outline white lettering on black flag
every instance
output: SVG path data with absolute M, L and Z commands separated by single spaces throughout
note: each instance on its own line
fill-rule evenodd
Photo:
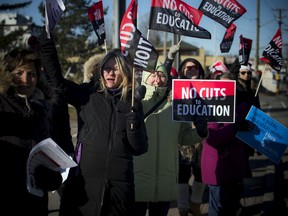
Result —
M 246 9 L 239 3 L 235 0 L 202 0 L 202 1 L 198 9 L 203 12 L 203 14 L 219 23 L 225 27 L 226 28 L 227 28 L 236 20 L 243 15 L 246 11 Z
M 136 68 L 148 71 L 152 71 L 155 69 L 159 55 L 157 51 L 153 46 L 142 34 L 137 28 L 133 21 L 138 19 L 136 19 L 137 14 L 135 14 L 136 9 L 137 5 L 137 1 L 132 0 L 129 5 L 122 19 L 120 27 L 120 35 L 121 49 L 123 53 L 127 58 L 127 61 Z
M 235 122 L 235 96 L 236 80 L 197 80 L 177 79 L 173 79 L 172 88 L 172 95 L 173 101 L 172 105 L 173 113 L 173 121 L 192 122 L 196 116 L 204 116 L 208 122 Z
M 99 46 L 103 44 L 106 38 L 105 29 L 104 18 L 104 14 L 102 1 L 99 1 L 87 9 L 89 19 L 91 22 L 95 32 L 98 40 L 97 42 Z
M 282 66 L 282 36 L 280 28 L 279 28 L 273 38 L 270 42 L 266 47 L 262 54 L 263 57 L 262 57 L 259 59 L 270 65 L 274 70 L 279 71 L 281 70 Z
M 150 12 L 149 29 L 175 33 L 176 34 L 205 39 L 211 39 L 211 35 L 209 31 L 199 26 L 198 25 L 200 21 L 202 16 L 202 12 L 190 6 L 184 2 L 180 0 L 175 0 L 171 1 L 167 0 L 152 0 L 151 10 Z

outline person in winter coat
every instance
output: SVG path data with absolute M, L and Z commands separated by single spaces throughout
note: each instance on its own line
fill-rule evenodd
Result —
M 253 88 L 252 86 L 252 82 L 254 82 L 254 80 L 252 80 L 252 69 L 250 64 L 248 62 L 248 65 L 241 65 L 239 70 L 238 77 L 236 81 L 237 85 L 236 86 L 236 103 L 239 104 L 245 102 L 255 106 L 258 108 L 260 108 L 260 102 L 258 93 L 255 97 L 256 88 Z
M 242 189 L 242 185 L 244 178 L 252 177 L 252 174 L 249 163 L 249 157 L 254 154 L 254 150 L 235 136 L 238 131 L 251 129 L 251 123 L 245 120 L 245 118 L 250 108 L 253 103 L 258 104 L 251 101 L 257 101 L 252 92 L 240 85 L 236 81 L 236 112 L 235 123 L 208 123 L 209 135 L 204 143 L 201 162 L 203 182 L 207 184 L 209 189 L 209 205 L 208 216 L 225 216 L 238 215 L 241 210 L 241 206 L 240 202 Z M 232 76 L 229 77 L 230 73 L 225 73 L 220 76 L 220 79 L 232 79 Z
M 133 164 L 133 156 L 137 156 L 145 153 L 148 149 L 148 142 L 144 120 L 144 115 L 141 101 L 135 99 L 133 108 L 132 105 L 132 94 L 131 90 L 132 76 L 131 69 L 126 62 L 124 57 L 120 49 L 114 49 L 107 53 L 103 58 L 99 66 L 100 79 L 99 83 L 91 82 L 78 84 L 64 79 L 62 74 L 59 70 L 60 66 L 54 41 L 42 35 L 40 40 L 42 63 L 46 71 L 54 78 L 56 77 L 60 84 L 58 87 L 64 89 L 67 102 L 76 108 L 78 116 L 78 128 L 77 147 L 75 159 L 79 164 L 78 168 L 70 171 L 61 199 L 60 210 L 59 215 L 109 216 L 107 215 L 127 216 L 132 215 L 131 209 L 135 199 L 134 177 Z
M 72 140 L 70 122 L 70 118 L 69 114 L 68 105 L 63 98 L 60 89 L 58 89 L 54 86 L 57 86 L 57 80 L 52 80 L 44 70 L 44 75 L 49 82 L 49 85 L 53 91 L 54 99 L 55 103 L 50 103 L 50 110 L 48 114 L 49 120 L 49 129 L 51 134 L 51 138 L 69 155 L 74 155 L 74 146 Z M 27 49 L 33 51 L 36 55 L 40 56 L 40 45 L 39 40 L 36 36 L 32 35 L 27 39 Z
M 185 146 L 179 149 L 179 185 L 178 208 L 180 216 L 188 216 L 189 212 L 192 212 L 194 216 L 198 216 L 202 215 L 200 209 L 202 201 L 202 197 L 205 189 L 205 184 L 202 183 L 201 172 L 201 154 L 203 145 L 202 142 L 198 142 L 192 149 L 191 146 Z M 185 58 L 181 63 L 178 71 L 180 79 L 204 79 L 205 73 L 203 68 L 200 62 L 193 58 Z M 189 181 L 192 176 L 194 177 L 192 187 L 189 186 Z M 187 161 L 187 155 L 183 154 L 186 150 L 188 152 L 189 158 Z M 197 122 L 193 123 L 198 128 Z
M 142 83 L 146 88 L 146 94 L 142 101 L 146 117 L 145 120 L 149 142 L 149 149 L 147 153 L 134 159 L 134 162 L 136 202 L 134 208 L 134 215 L 145 216 L 148 208 L 149 215 L 166 216 L 169 210 L 171 201 L 177 201 L 178 161 L 178 143 L 181 145 L 192 145 L 203 139 L 198 134 L 196 129 L 192 128 L 192 124 L 187 122 L 183 123 L 172 121 L 172 110 L 171 87 L 167 86 L 168 78 L 166 67 L 162 64 L 159 61 L 154 72 L 143 71 L 142 78 Z M 160 101 L 164 96 L 163 102 L 154 110 L 150 112 L 151 108 Z
M 34 173 L 35 183 L 38 187 L 44 191 L 44 196 L 37 196 L 30 193 L 27 188 L 26 178 L 27 180 L 26 166 L 30 151 L 38 143 L 43 140 L 50 137 L 48 113 L 50 105 L 54 102 L 53 92 L 48 81 L 44 77 L 42 72 L 40 59 L 33 52 L 26 49 L 16 48 L 4 55 L 0 62 L 0 144 L 3 153 L 0 160 L 2 165 L 2 184 L 1 194 L 6 198 L 1 201 L 1 210 L 11 215 L 48 216 L 48 195 L 47 191 L 57 190 L 63 181 L 60 172 L 55 172 L 41 165 L 36 168 Z

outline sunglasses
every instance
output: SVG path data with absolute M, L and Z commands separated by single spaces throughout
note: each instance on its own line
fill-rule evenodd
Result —
M 190 70 L 197 70 L 199 68 L 196 66 L 186 66 L 185 69 Z
M 250 71 L 244 72 L 246 71 L 243 71 L 239 73 L 242 75 L 246 75 L 244 74 L 251 75 L 252 75 L 252 72 Z

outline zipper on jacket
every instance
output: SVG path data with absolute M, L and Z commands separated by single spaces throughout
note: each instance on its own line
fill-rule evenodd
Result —
M 110 184 L 110 180 L 108 178 L 110 172 L 111 156 L 113 145 L 113 135 L 111 139 L 111 135 L 113 130 L 114 132 L 114 127 L 113 129 L 114 123 L 114 119 L 115 117 L 114 112 L 115 114 L 114 108 L 117 109 L 114 106 L 113 101 L 112 103 L 111 100 L 109 102 L 111 106 L 111 112 L 109 128 L 109 141 L 108 151 L 106 159 L 106 168 L 107 168 L 104 176 L 105 180 L 104 187 L 103 187 L 101 196 L 100 215 L 101 215 L 103 205 L 105 194 L 106 188 L 107 188 L 106 186 Z

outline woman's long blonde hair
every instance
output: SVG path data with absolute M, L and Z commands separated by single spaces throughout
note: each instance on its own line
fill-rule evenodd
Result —
M 105 84 L 105 82 L 103 74 L 103 68 L 106 63 L 110 58 L 114 58 L 117 64 L 120 74 L 121 78 L 122 76 L 122 81 L 117 89 L 121 89 L 121 100 L 122 100 L 126 101 L 128 93 L 128 91 L 131 87 L 132 81 L 132 73 L 131 68 L 126 61 L 125 58 L 120 49 L 113 49 L 107 53 L 103 59 L 100 64 L 100 71 L 101 75 L 100 82 L 100 87 L 99 91 L 103 91 L 106 94 L 108 94 L 108 90 Z

